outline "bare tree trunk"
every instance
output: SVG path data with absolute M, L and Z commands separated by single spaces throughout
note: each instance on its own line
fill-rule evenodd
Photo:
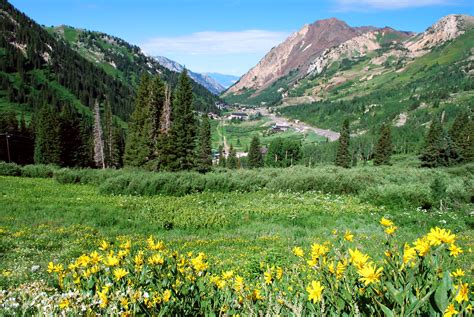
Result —
M 97 167 L 105 168 L 104 151 L 104 144 L 103 135 L 101 123 L 99 104 L 96 99 L 94 106 L 94 127 L 93 131 L 94 135 L 94 160 Z
M 170 85 L 165 84 L 165 99 L 163 107 L 163 111 L 161 116 L 160 125 L 161 129 L 161 133 L 166 134 L 168 134 L 171 124 L 171 90 L 169 86 Z

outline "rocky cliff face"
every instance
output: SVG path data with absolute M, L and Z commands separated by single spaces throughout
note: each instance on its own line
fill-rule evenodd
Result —
M 317 21 L 313 24 L 305 25 L 302 29 L 288 37 L 285 41 L 270 51 L 258 64 L 242 77 L 236 84 L 229 88 L 226 94 L 237 94 L 247 89 L 250 89 L 258 91 L 268 86 L 276 80 L 286 75 L 292 70 L 297 69 L 300 74 L 305 74 L 312 56 L 319 55 L 325 50 L 331 47 L 336 46 L 350 39 L 374 29 L 370 27 L 358 28 L 352 28 L 342 21 L 332 18 L 325 20 Z

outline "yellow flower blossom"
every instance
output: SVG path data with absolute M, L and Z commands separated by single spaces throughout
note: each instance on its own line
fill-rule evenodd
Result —
M 357 249 L 351 250 L 353 249 L 349 249 L 350 259 L 351 263 L 352 263 L 359 269 L 363 267 L 368 261 L 369 260 L 369 256 L 365 254 L 364 254 Z
M 155 242 L 152 235 L 147 240 L 148 247 L 150 250 L 157 251 L 161 251 L 165 249 L 165 245 L 163 241 L 161 241 Z
M 88 255 L 84 254 L 80 256 L 77 260 L 77 264 L 80 266 L 85 267 L 89 264 L 90 260 L 90 257 Z
M 197 272 L 201 272 L 205 271 L 208 267 L 208 265 L 205 261 L 205 257 L 204 253 L 199 253 L 199 255 L 191 260 L 191 263 L 193 267 Z
M 94 252 L 90 253 L 90 260 L 91 264 L 95 265 L 100 263 L 102 260 L 102 255 L 101 257 L 97 251 L 92 251 Z
M 455 309 L 454 304 L 451 303 L 446 309 L 444 313 L 443 317 L 451 317 L 459 313 L 460 312 Z
M 128 307 L 129 303 L 127 298 L 126 297 L 122 297 L 121 299 L 120 297 L 120 303 L 123 308 L 128 309 Z
M 106 286 L 102 288 L 102 290 L 97 293 L 99 297 L 100 303 L 100 307 L 103 308 L 107 307 L 108 303 L 107 292 L 108 294 L 109 288 Z
M 127 240 L 123 242 L 119 247 L 126 250 L 130 250 L 131 248 L 131 241 L 129 240 Z
M 391 227 L 387 227 L 385 230 L 385 234 L 386 233 L 389 235 L 393 235 L 398 228 L 397 226 L 389 226 Z
M 103 240 L 100 242 L 99 249 L 103 251 L 104 251 L 108 250 L 109 246 L 109 243 L 107 241 Z
M 454 257 L 456 257 L 460 254 L 463 253 L 463 250 L 459 247 L 454 244 L 451 244 L 449 248 L 450 252 L 450 255 Z
M 458 303 L 462 303 L 464 301 L 468 302 L 469 300 L 468 293 L 469 295 L 469 288 L 467 283 L 463 284 L 457 285 L 455 285 L 455 289 L 458 289 L 458 292 L 455 298 L 455 299 Z
M 59 303 L 59 307 L 62 309 L 65 309 L 69 307 L 70 305 L 70 303 L 68 299 L 64 299 Z
M 236 275 L 233 286 L 234 291 L 239 292 L 243 290 L 244 288 L 244 280 L 242 276 Z
M 148 258 L 147 262 L 151 265 L 163 265 L 164 261 L 163 256 L 162 258 L 161 254 L 154 254 Z
M 406 264 L 416 259 L 417 257 L 417 253 L 415 248 L 411 247 L 407 244 L 406 243 L 404 247 L 403 260 L 403 264 Z
M 302 257 L 304 256 L 304 252 L 302 248 L 300 247 L 294 247 L 292 251 L 294 255 L 298 257 Z
M 380 221 L 380 223 L 382 226 L 389 227 L 393 226 L 395 224 L 392 221 L 384 217 L 382 217 Z
M 264 278 L 265 284 L 270 285 L 268 284 L 272 284 L 273 279 L 271 271 L 266 270 L 268 271 L 264 272 Z
M 313 302 L 314 303 L 321 301 L 322 297 L 322 293 L 325 287 L 321 285 L 322 284 L 318 281 L 312 281 L 310 285 L 308 285 L 306 289 L 308 293 L 308 300 Z
M 111 266 L 109 267 L 117 266 L 119 264 L 120 260 L 111 253 L 103 261 L 106 266 Z
M 168 303 L 171 298 L 172 295 L 171 290 L 167 289 L 163 292 L 163 302 Z
M 414 247 L 420 256 L 424 256 L 428 253 L 430 249 L 430 245 L 429 240 L 425 237 L 421 237 L 423 238 L 417 239 L 414 243 Z
M 350 232 L 352 231 L 346 230 L 344 237 L 344 241 L 345 240 L 350 242 L 354 240 L 353 239 L 354 235 Z
M 113 273 L 116 279 L 116 281 L 119 281 L 129 273 L 129 272 L 121 268 L 118 268 L 114 270 Z
M 458 268 L 457 270 L 451 273 L 451 276 L 454 277 L 461 277 L 465 276 L 465 272 L 462 269 Z
M 426 238 L 429 241 L 430 245 L 437 246 L 443 243 L 449 244 L 453 244 L 455 241 L 455 235 L 451 233 L 451 231 L 450 230 L 442 229 L 438 227 L 434 227 L 436 228 L 431 228 L 431 229 Z
M 276 274 L 276 278 L 277 280 L 281 280 L 281 279 L 283 276 L 283 269 L 281 267 L 277 267 Z
M 230 271 L 223 272 L 222 274 L 222 278 L 225 280 L 227 280 L 233 277 L 234 273 L 231 269 Z
M 358 270 L 358 274 L 362 277 L 358 279 L 366 285 L 366 286 L 372 283 L 375 283 L 380 281 L 380 277 L 382 273 L 383 269 L 382 267 L 378 268 L 376 266 L 373 262 L 370 262 L 362 268 Z

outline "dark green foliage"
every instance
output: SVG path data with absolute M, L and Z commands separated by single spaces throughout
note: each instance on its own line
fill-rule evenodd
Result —
M 338 147 L 336 156 L 335 165 L 346 168 L 350 168 L 351 164 L 351 156 L 349 151 L 350 139 L 349 121 L 347 118 L 343 123 L 342 128 L 338 142 Z
M 226 167 L 226 158 L 223 146 L 221 144 L 219 147 L 219 157 L 218 166 L 222 168 Z
M 227 158 L 226 161 L 226 167 L 230 169 L 237 169 L 239 166 L 239 160 L 238 160 L 236 151 L 231 143 L 229 150 L 229 153 Z
M 444 166 L 450 166 L 458 163 L 460 159 L 458 152 L 455 145 L 448 134 L 444 130 L 439 119 L 435 117 L 432 121 L 426 137 L 424 148 L 420 157 L 422 167 L 428 167 L 430 168 Z
M 59 122 L 60 144 L 61 157 L 60 162 L 60 166 L 67 166 L 71 167 L 76 166 L 90 166 L 89 156 L 85 147 L 90 136 L 88 133 L 84 135 L 81 126 L 81 116 L 77 113 L 75 109 L 68 105 L 65 105 L 60 113 Z
M 288 167 L 296 164 L 301 158 L 301 145 L 300 141 L 292 140 L 290 139 L 276 138 L 272 140 L 268 147 L 268 151 L 265 157 L 265 165 L 271 167 Z
M 263 167 L 264 161 L 263 162 L 263 157 L 261 151 L 260 141 L 257 135 L 255 135 L 252 139 L 251 141 L 247 159 L 248 159 L 248 167 L 251 168 L 258 168 Z
M 198 141 L 197 156 L 196 169 L 200 172 L 207 172 L 211 170 L 212 166 L 212 154 L 211 133 L 211 129 L 209 120 L 207 115 L 203 115 L 201 120 Z
M 49 105 L 44 105 L 40 110 L 36 118 L 35 127 L 35 143 L 34 158 L 35 164 L 61 164 L 61 149 L 60 122 L 57 112 L 53 110 Z
M 186 70 L 181 73 L 173 102 L 172 121 L 170 132 L 170 137 L 173 147 L 172 160 L 170 160 L 169 165 L 162 168 L 173 171 L 182 170 L 190 170 L 194 168 L 195 158 L 196 128 L 196 122 L 194 115 L 192 103 L 193 103 L 193 97 L 191 83 Z
M 454 144 L 455 148 L 459 151 L 460 159 L 463 162 L 472 162 L 474 159 L 474 120 L 470 117 L 468 111 L 461 111 L 455 119 L 451 128 L 449 131 L 449 135 Z
M 140 167 L 147 163 L 151 157 L 152 151 L 152 143 L 150 139 L 151 123 L 150 108 L 148 103 L 149 99 L 150 86 L 151 80 L 146 72 L 142 77 L 135 101 L 135 109 L 130 118 L 129 128 L 125 150 L 124 157 L 124 165 L 129 166 Z
M 375 148 L 374 157 L 374 165 L 378 166 L 381 165 L 390 165 L 390 159 L 392 154 L 393 148 L 392 149 L 391 130 L 390 125 L 382 125 L 380 132 L 380 136 Z

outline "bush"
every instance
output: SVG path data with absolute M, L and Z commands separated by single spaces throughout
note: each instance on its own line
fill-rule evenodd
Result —
M 417 183 L 413 184 L 389 184 L 376 186 L 367 188 L 360 196 L 362 200 L 366 200 L 381 205 L 409 207 L 415 206 L 418 207 L 431 206 L 432 204 L 430 187 Z
M 27 165 L 23 167 L 22 168 L 22 173 L 21 175 L 25 177 L 40 178 L 52 178 L 54 175 L 55 171 L 57 171 L 57 168 L 53 166 L 49 165 Z
M 70 169 L 62 168 L 64 169 L 57 170 L 54 174 L 54 178 L 58 183 L 63 184 L 70 184 L 79 183 L 81 179 L 78 170 Z
M 0 175 L 3 176 L 20 176 L 21 174 L 21 167 L 14 163 L 12 163 L 0 162 Z

